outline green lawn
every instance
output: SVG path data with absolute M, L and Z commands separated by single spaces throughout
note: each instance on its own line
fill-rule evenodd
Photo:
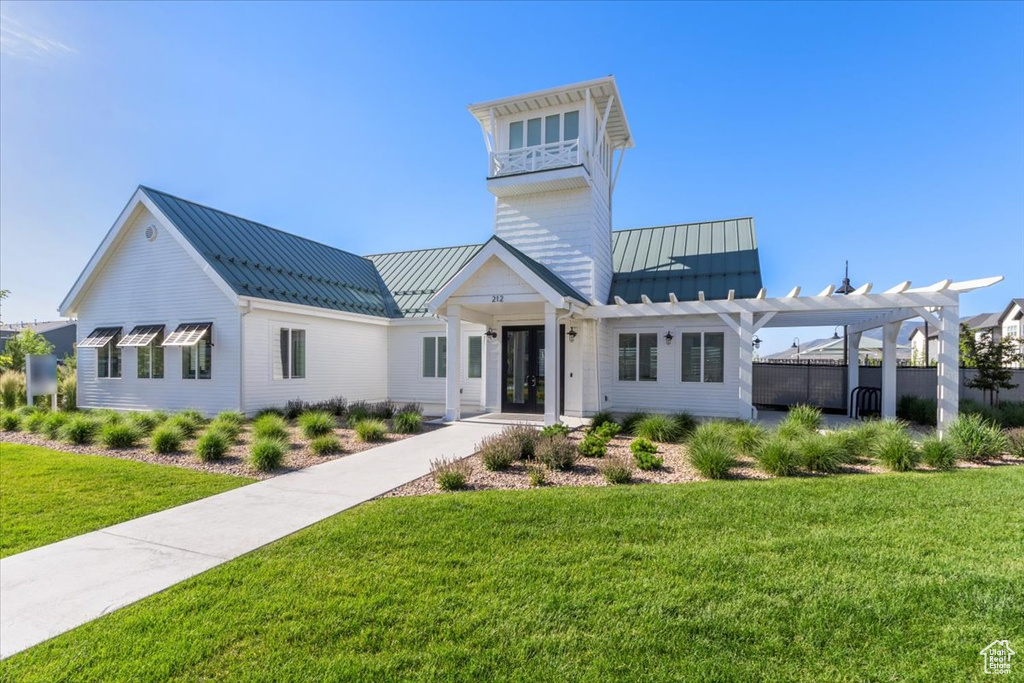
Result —
M 986 470 L 602 488 L 470 493 L 377 501 L 354 509 L 5 661 L 0 668 L 4 680 L 521 680 L 983 680 L 979 649 L 998 638 L 1024 648 L 1024 467 Z
M 37 447 L 2 443 L 0 447 L 0 558 L 208 496 L 249 483 L 250 479 L 105 457 L 64 453 Z

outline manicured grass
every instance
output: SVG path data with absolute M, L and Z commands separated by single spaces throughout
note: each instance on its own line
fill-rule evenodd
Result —
M 466 493 L 376 501 L 352 510 L 0 663 L 0 674 L 8 680 L 576 680 L 983 680 L 980 649 L 996 638 L 1024 642 L 1024 467 L 985 470 L 643 486 Z
M 172 467 L 97 456 L 68 454 L 37 447 L 0 443 L 0 558 L 167 508 L 202 498 L 249 483 L 254 480 L 229 475 L 211 474 Z

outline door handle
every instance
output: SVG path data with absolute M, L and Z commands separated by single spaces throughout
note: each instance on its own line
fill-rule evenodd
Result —
M 530 375 L 528 379 L 529 379 L 530 385 L 532 387 L 536 387 L 536 375 Z

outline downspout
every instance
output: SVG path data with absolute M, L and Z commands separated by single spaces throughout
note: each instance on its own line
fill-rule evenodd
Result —
M 245 365 L 244 360 L 245 356 L 244 351 L 244 317 L 252 312 L 252 300 L 247 300 L 244 310 L 240 313 L 239 320 L 239 343 L 238 347 L 239 353 L 239 394 L 238 399 L 239 411 L 245 414 L 245 395 L 244 386 L 245 382 L 244 371 Z

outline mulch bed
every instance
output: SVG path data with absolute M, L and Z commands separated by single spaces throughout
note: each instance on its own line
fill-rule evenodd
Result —
M 101 456 L 181 467 L 201 471 L 264 479 L 340 458 L 393 442 L 400 441 L 415 435 L 388 434 L 385 441 L 368 443 L 357 440 L 354 430 L 343 428 L 333 430 L 342 445 L 342 453 L 320 456 L 309 451 L 308 440 L 297 427 L 289 426 L 289 438 L 290 448 L 281 467 L 270 472 L 261 472 L 249 466 L 246 459 L 252 439 L 251 425 L 247 424 L 236 442 L 222 460 L 215 462 L 202 462 L 194 454 L 195 438 L 184 441 L 180 452 L 169 454 L 158 454 L 151 451 L 146 440 L 140 441 L 139 447 L 127 449 L 107 449 L 100 444 L 78 445 L 47 439 L 43 435 L 26 432 L 0 432 L 0 444 L 5 443 L 38 446 L 57 451 Z M 440 425 L 424 423 L 423 432 L 438 429 Z

